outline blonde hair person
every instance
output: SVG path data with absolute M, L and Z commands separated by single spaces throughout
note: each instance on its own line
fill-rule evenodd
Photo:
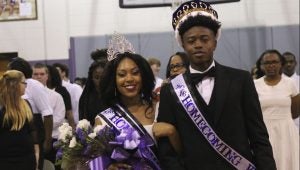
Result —
M 36 169 L 39 156 L 39 149 L 37 143 L 37 138 L 35 133 L 35 129 L 33 123 L 33 119 L 32 112 L 30 107 L 25 100 L 20 97 L 25 93 L 25 89 L 27 84 L 25 81 L 25 77 L 23 73 L 19 71 L 15 70 L 9 70 L 4 73 L 2 77 L 0 77 L 0 139 L 1 137 L 0 146 L 0 167 L 4 169 Z
M 3 126 L 7 125 L 11 122 L 12 123 L 11 128 L 11 130 L 20 130 L 24 125 L 26 120 L 31 122 L 32 118 L 32 113 L 30 108 L 26 101 L 20 97 L 24 94 L 26 86 L 26 84 L 24 75 L 20 72 L 15 70 L 11 70 L 6 72 L 5 72 L 3 76 L 0 80 L 0 102 L 3 107 L 5 107 L 6 110 L 3 121 Z

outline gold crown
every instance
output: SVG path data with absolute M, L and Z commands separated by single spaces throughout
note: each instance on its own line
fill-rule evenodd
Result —
M 180 23 L 181 19 L 187 15 L 195 11 L 197 11 L 200 13 L 204 13 L 209 16 L 217 20 L 218 19 L 218 15 L 216 11 L 211 7 L 209 3 L 198 0 L 194 0 L 192 1 L 188 1 L 182 4 L 178 7 L 176 11 L 174 11 L 172 19 L 172 24 L 174 31 L 176 27 L 179 23 Z

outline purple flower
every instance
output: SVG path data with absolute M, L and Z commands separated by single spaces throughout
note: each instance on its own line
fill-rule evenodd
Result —
M 77 128 L 76 131 L 76 135 L 79 140 L 82 144 L 85 144 L 86 142 L 86 137 L 87 137 L 86 133 L 83 129 L 79 128 Z
M 63 150 L 60 148 L 59 148 L 56 154 L 56 160 L 58 160 L 62 158 L 63 154 Z
M 87 155 L 88 156 L 90 151 L 92 147 L 91 145 L 88 145 L 84 147 L 83 155 Z

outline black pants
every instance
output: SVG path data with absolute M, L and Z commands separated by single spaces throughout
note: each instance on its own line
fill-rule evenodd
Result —
M 54 145 L 53 144 L 58 140 L 53 138 L 52 139 L 52 145 L 51 150 L 47 153 L 45 155 L 45 159 L 49 160 L 50 161 L 54 164 L 55 164 L 56 158 L 56 154 L 58 150 L 59 149 L 54 148 Z M 55 165 L 55 170 L 61 170 L 61 166 L 59 165 Z
M 57 139 L 52 138 L 52 145 L 51 150 L 47 153 L 45 155 L 45 159 L 46 159 L 50 161 L 55 164 L 56 157 L 57 149 L 53 147 L 54 142 L 58 141 L 57 140 Z

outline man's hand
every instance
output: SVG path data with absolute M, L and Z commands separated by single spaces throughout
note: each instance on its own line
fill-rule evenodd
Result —
M 45 153 L 49 152 L 52 147 L 51 145 L 52 143 L 51 141 L 52 137 L 53 121 L 53 116 L 51 115 L 47 115 L 49 116 L 44 116 L 44 120 L 45 136 L 45 140 L 43 145 L 44 151 Z

